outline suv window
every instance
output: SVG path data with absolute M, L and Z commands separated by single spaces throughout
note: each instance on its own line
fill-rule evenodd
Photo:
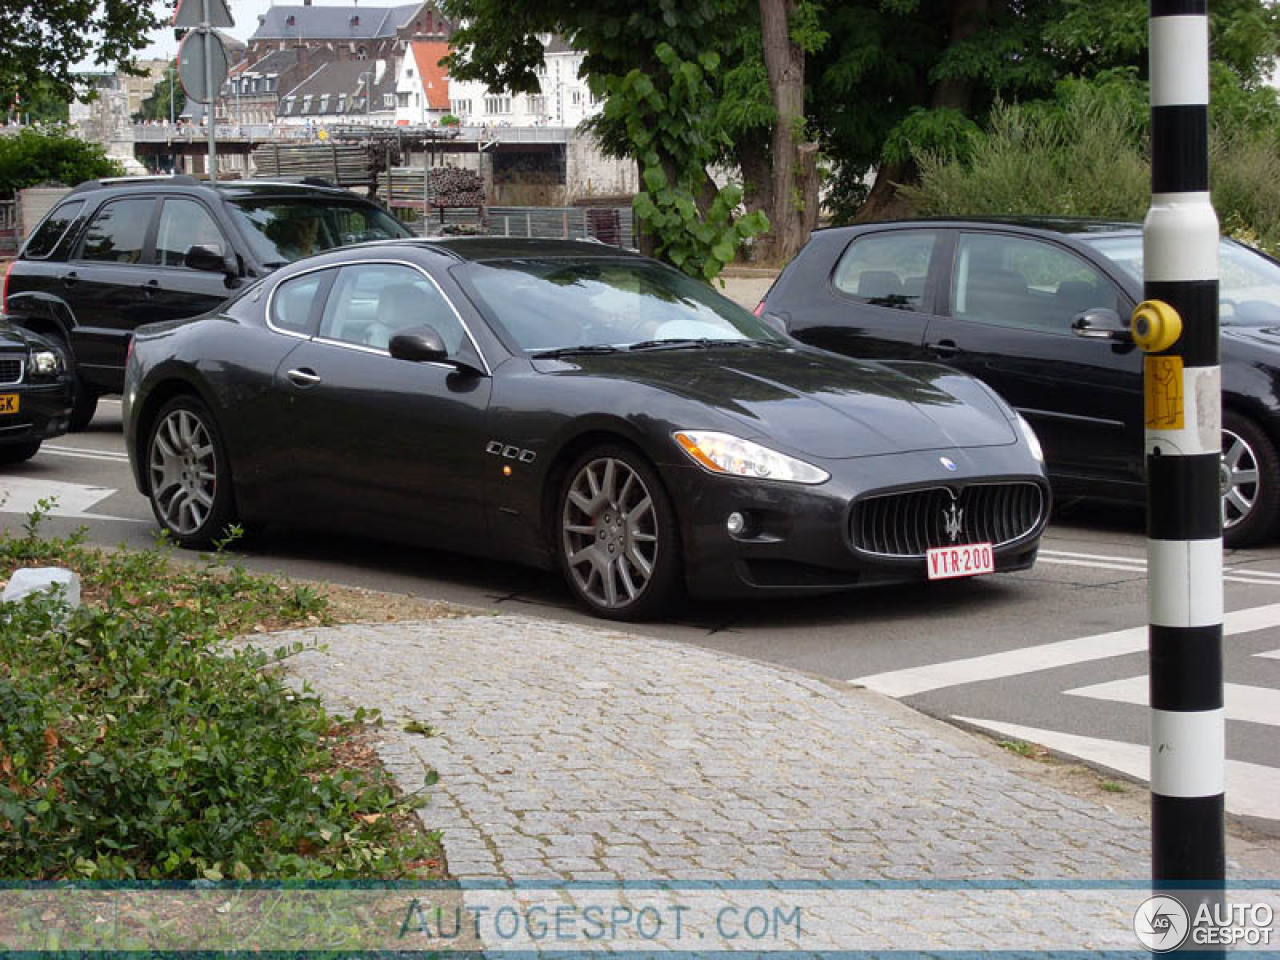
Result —
M 24 252 L 25 257 L 33 259 L 42 259 L 48 257 L 56 248 L 83 207 L 84 200 L 76 200 L 62 203 L 52 211 L 39 226 L 27 242 Z
M 198 201 L 185 198 L 168 198 L 163 201 L 156 241 L 156 259 L 160 266 L 183 267 L 187 250 L 194 245 L 213 245 L 227 253 L 225 239 L 209 211 Z
M 901 230 L 869 234 L 856 238 L 845 252 L 835 269 L 833 283 L 840 292 L 874 305 L 914 311 L 920 308 L 933 250 L 938 236 L 937 231 L 917 230 Z
M 346 200 L 337 195 L 301 199 L 281 198 L 229 198 L 228 208 L 248 239 L 256 258 L 267 266 L 276 266 L 338 246 L 359 242 L 410 237 L 409 231 L 394 218 L 373 204 Z
M 396 264 L 366 264 L 343 267 L 326 304 L 319 331 L 319 338 L 387 350 L 391 336 L 403 329 L 429 323 L 439 333 L 451 355 L 456 355 L 465 337 L 465 331 L 449 304 L 431 281 L 416 269 Z
M 957 318 L 1068 335 L 1073 318 L 1085 310 L 1102 307 L 1124 312 L 1121 294 L 1111 281 L 1084 259 L 1053 244 L 1029 238 L 965 232 L 958 241 L 951 297 L 952 311 Z
M 103 206 L 90 225 L 83 240 L 80 259 L 133 264 L 141 262 L 146 235 L 154 205 L 154 197 L 136 197 L 110 201 Z

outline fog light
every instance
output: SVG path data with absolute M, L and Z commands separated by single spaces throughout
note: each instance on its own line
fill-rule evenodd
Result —
M 737 536 L 741 534 L 746 528 L 746 520 L 742 513 L 735 511 L 727 516 L 726 527 L 730 535 Z

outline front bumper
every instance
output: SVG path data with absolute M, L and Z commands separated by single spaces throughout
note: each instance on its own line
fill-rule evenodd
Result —
M 61 378 L 56 382 L 36 384 L 25 383 L 0 386 L 0 394 L 17 394 L 19 409 L 16 414 L 0 414 L 0 444 L 17 444 L 59 436 L 68 432 L 72 400 L 72 383 L 70 378 Z
M 997 573 L 1031 568 L 1049 515 L 1050 491 L 1042 471 L 1019 445 L 965 451 L 931 451 L 819 463 L 833 475 L 826 483 L 813 486 L 747 480 L 710 474 L 697 466 L 669 465 L 663 472 L 675 500 L 684 544 L 685 576 L 690 592 L 702 597 L 731 597 L 765 593 L 794 594 L 832 592 L 870 585 L 926 581 L 925 558 L 888 556 L 856 550 L 849 526 L 854 501 L 876 495 L 940 486 L 958 488 L 980 483 L 1031 483 L 1040 490 L 1043 505 L 1037 523 L 1024 535 L 993 550 Z M 735 511 L 747 518 L 747 528 L 737 536 L 728 532 L 727 519 Z M 958 468 L 948 473 L 940 463 L 943 454 Z

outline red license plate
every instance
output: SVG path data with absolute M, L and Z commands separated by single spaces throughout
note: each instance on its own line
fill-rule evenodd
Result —
M 992 543 L 979 543 L 936 548 L 928 550 L 926 555 L 928 578 L 932 580 L 971 576 L 995 572 Z

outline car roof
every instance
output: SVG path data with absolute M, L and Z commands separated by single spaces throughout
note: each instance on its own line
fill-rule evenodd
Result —
M 858 224 L 851 228 L 862 231 L 879 226 L 946 226 L 955 227 L 989 225 L 1015 229 L 1020 232 L 1048 234 L 1089 234 L 1094 235 L 1113 234 L 1117 235 L 1138 233 L 1142 232 L 1142 225 L 1136 222 L 1095 218 L 1072 217 L 1041 215 L 994 215 L 990 216 L 936 217 L 880 221 Z M 847 227 L 827 229 L 852 229 Z
M 641 255 L 630 250 L 605 244 L 595 240 L 578 240 L 475 236 L 471 237 L 445 237 L 417 241 L 424 246 L 448 252 L 459 260 L 472 261 L 538 258 L 593 258 L 606 257 L 642 259 Z
M 274 196 L 279 197 L 295 195 L 301 197 L 330 196 L 363 199 L 350 191 L 318 178 L 304 178 L 297 180 L 280 179 L 237 180 L 212 182 L 181 174 L 172 176 L 149 176 L 110 178 L 86 181 L 73 188 L 72 195 L 103 190 L 118 192 L 179 188 L 185 191 L 207 191 L 235 197 L 250 196 Z

